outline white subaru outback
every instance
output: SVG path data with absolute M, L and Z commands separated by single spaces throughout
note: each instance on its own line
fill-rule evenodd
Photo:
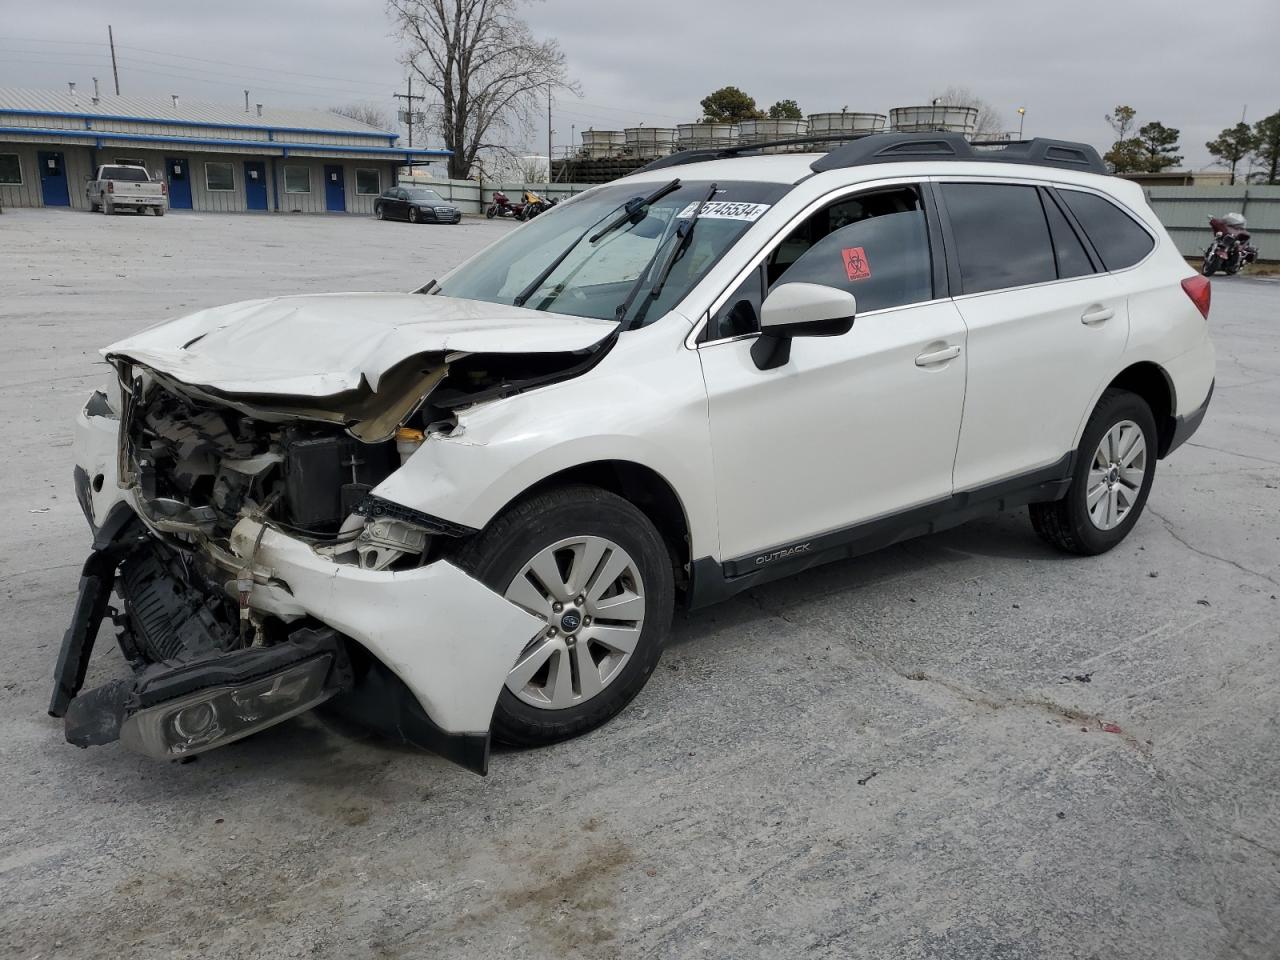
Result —
M 819 153 L 750 155 L 751 149 L 681 153 L 557 206 L 419 291 L 270 298 L 202 311 L 149 329 L 103 351 L 116 375 L 78 417 L 76 490 L 96 537 L 58 663 L 51 709 L 78 746 L 116 741 L 156 758 L 185 757 L 232 741 L 328 701 L 365 724 L 485 772 L 491 736 L 516 745 L 550 744 L 594 728 L 621 710 L 654 671 L 676 607 L 698 607 L 773 578 L 1025 503 L 1037 534 L 1068 553 L 1097 554 L 1114 547 L 1138 522 L 1160 460 L 1198 428 L 1213 389 L 1214 354 L 1207 330 L 1210 284 L 1187 266 L 1134 185 L 1108 176 L 1092 147 L 1043 139 L 984 149 L 951 134 L 874 134 Z M 82 691 L 94 637 L 109 613 L 131 673 Z

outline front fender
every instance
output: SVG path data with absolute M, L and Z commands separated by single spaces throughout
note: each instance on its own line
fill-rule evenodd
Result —
M 596 368 L 584 376 L 463 411 L 452 435 L 431 435 L 400 469 L 376 488 L 375 495 L 478 530 L 486 526 L 506 505 L 543 480 L 574 467 L 604 461 L 622 461 L 646 467 L 665 479 L 675 492 L 688 519 L 694 556 L 718 555 L 706 394 L 696 354 L 681 347 L 661 357 L 661 367 L 646 377 L 647 362 L 618 348 Z

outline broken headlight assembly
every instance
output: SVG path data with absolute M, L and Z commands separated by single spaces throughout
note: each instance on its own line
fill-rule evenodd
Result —
M 189 756 L 242 738 L 314 707 L 337 692 L 334 688 L 325 688 L 333 657 L 325 655 L 297 664 L 277 673 L 251 682 L 210 688 L 136 712 L 123 721 L 119 739 L 128 748 L 147 756 L 160 759 Z

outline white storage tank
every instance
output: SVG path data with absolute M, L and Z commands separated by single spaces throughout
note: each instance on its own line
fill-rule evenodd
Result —
M 811 114 L 808 118 L 808 131 L 810 135 L 818 136 L 829 133 L 843 136 L 881 132 L 885 129 L 886 115 L 875 113 L 842 111 Z M 812 149 L 833 148 L 846 141 L 833 140 L 822 144 L 815 144 Z
M 588 159 L 605 159 L 622 155 L 625 145 L 625 137 L 622 131 L 599 130 L 587 129 L 582 132 L 582 153 Z
M 936 105 L 909 106 L 890 109 L 890 120 L 892 128 L 895 132 L 920 132 L 935 131 L 958 132 L 968 137 L 972 137 L 976 131 L 978 108 L 954 105 L 940 104 Z
M 741 121 L 738 126 L 738 143 L 765 143 L 804 136 L 808 130 L 807 120 L 787 119 L 759 119 Z M 767 147 L 761 152 L 768 153 L 791 152 L 806 149 L 802 146 L 784 146 L 782 147 Z
M 641 159 L 652 159 L 666 156 L 675 151 L 677 133 L 675 128 L 647 127 L 631 127 L 624 130 L 627 151 L 631 156 Z
M 677 128 L 677 141 L 679 150 L 730 146 L 736 144 L 738 137 L 738 128 L 736 124 L 712 122 L 679 124 Z

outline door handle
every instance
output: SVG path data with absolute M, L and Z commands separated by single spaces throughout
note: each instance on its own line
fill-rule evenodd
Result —
M 921 354 L 915 358 L 915 366 L 922 367 L 943 363 L 954 359 L 960 355 L 961 349 L 959 345 L 952 345 L 940 350 Z
M 1109 320 L 1114 316 L 1115 312 L 1113 308 L 1096 304 L 1089 307 L 1081 316 L 1081 323 L 1088 325 L 1098 324 Z

